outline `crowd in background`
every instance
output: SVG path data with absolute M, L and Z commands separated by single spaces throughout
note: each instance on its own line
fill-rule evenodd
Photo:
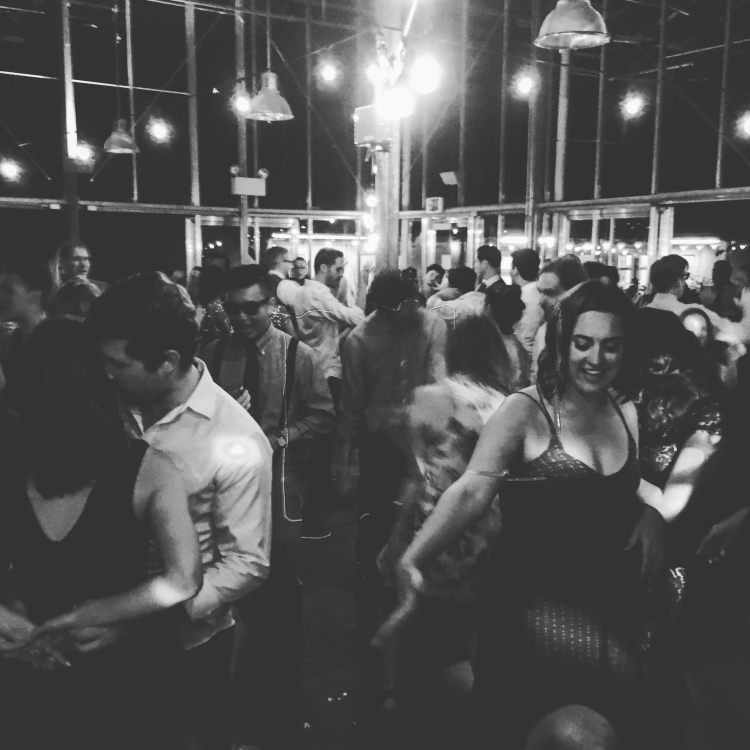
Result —
M 750 314 L 747 268 L 716 260 L 712 286 L 698 294 L 689 288 L 689 264 L 676 254 L 652 263 L 647 292 L 622 291 L 617 268 L 567 255 L 544 263 L 531 248 L 513 252 L 510 278 L 502 279 L 500 248 L 482 245 L 472 267 L 381 270 L 370 283 L 362 310 L 344 280 L 345 255 L 325 248 L 309 263 L 280 247 L 269 247 L 259 263 L 225 270 L 213 264 L 174 274 L 144 273 L 108 285 L 90 278 L 91 254 L 81 242 L 66 242 L 49 262 L 11 261 L 0 271 L 0 473 L 0 677 L 4 731 L 19 749 L 59 744 L 79 748 L 183 747 L 223 750 L 267 747 L 276 726 L 310 721 L 301 681 L 303 604 L 299 545 L 328 537 L 326 518 L 334 507 L 357 503 L 357 619 L 365 666 L 378 686 L 368 700 L 380 712 L 402 711 L 402 696 L 435 667 L 407 659 L 425 629 L 439 623 L 446 669 L 460 663 L 474 706 L 466 747 L 687 748 L 686 733 L 703 665 L 725 655 L 733 602 L 748 561 L 748 501 L 743 447 L 748 423 Z

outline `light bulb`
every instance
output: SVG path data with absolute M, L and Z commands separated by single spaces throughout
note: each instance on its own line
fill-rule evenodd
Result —
M 147 127 L 148 133 L 152 140 L 158 143 L 167 143 L 171 138 L 171 126 L 165 120 L 159 119 L 151 119 Z
M 643 96 L 637 93 L 630 93 L 622 100 L 621 107 L 623 115 L 626 119 L 632 119 L 640 116 L 644 111 L 646 106 L 646 102 Z
M 406 86 L 399 84 L 385 90 L 381 104 L 381 109 L 384 116 L 395 119 L 408 117 L 413 113 L 415 105 L 413 92 Z
M 409 80 L 414 90 L 421 94 L 429 94 L 435 91 L 439 86 L 442 75 L 442 70 L 435 58 L 429 55 L 421 55 L 417 57 L 409 71 Z
M 533 94 L 537 88 L 538 84 L 538 79 L 533 69 L 528 68 L 524 68 L 517 73 L 513 81 L 513 85 L 516 95 L 521 98 L 527 98 Z
M 326 83 L 334 83 L 338 78 L 338 69 L 333 63 L 327 62 L 320 66 L 319 71 L 320 78 Z
M 251 108 L 251 97 L 247 92 L 241 91 L 236 94 L 233 99 L 232 106 L 238 114 L 244 115 L 250 112 Z
M 76 147 L 76 160 L 83 163 L 90 163 L 94 161 L 95 157 L 95 150 L 90 144 L 83 142 L 79 142 Z
M 739 118 L 737 125 L 737 130 L 739 135 L 745 138 L 750 138 L 750 113 L 746 113 Z
M 0 176 L 7 181 L 12 182 L 17 182 L 21 177 L 23 171 L 19 163 L 10 159 L 3 159 L 0 163 Z

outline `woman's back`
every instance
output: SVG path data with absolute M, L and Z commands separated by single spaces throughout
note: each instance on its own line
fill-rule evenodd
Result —
M 108 466 L 95 477 L 81 514 L 65 536 L 55 542 L 44 529 L 44 518 L 37 515 L 29 494 L 34 495 L 37 503 L 52 502 L 39 497 L 27 484 L 28 456 L 23 456 L 15 441 L 18 431 L 16 420 L 6 413 L 0 421 L 1 441 L 5 458 L 2 473 L 3 500 L 2 507 L 5 552 L 12 564 L 20 598 L 26 606 L 29 617 L 39 623 L 70 610 L 88 600 L 101 598 L 130 589 L 147 578 L 148 536 L 133 512 L 133 491 L 140 464 L 147 448 L 145 443 L 132 443 L 128 452 L 112 456 Z
M 462 376 L 453 376 L 438 386 L 425 386 L 416 391 L 410 413 L 410 424 L 415 456 L 422 478 L 419 501 L 415 504 L 412 528 L 415 534 L 433 510 L 444 491 L 454 483 L 465 471 L 483 427 L 505 399 L 504 393 L 484 387 Z M 425 575 L 427 595 L 466 601 L 475 600 L 479 593 L 480 579 L 489 556 L 489 545 L 500 529 L 499 508 L 494 504 L 486 515 L 435 561 Z

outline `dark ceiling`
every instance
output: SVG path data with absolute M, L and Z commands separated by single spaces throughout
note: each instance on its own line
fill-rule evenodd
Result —
M 26 175 L 17 184 L 0 183 L 0 195 L 61 196 L 61 95 L 59 77 L 59 38 L 54 0 L 1 0 L 0 11 L 0 155 L 22 162 Z M 714 187 L 726 0 L 673 0 L 668 10 L 661 191 Z M 186 95 L 186 86 L 183 0 L 133 0 L 134 80 L 141 89 L 135 94 L 140 201 L 187 205 L 190 196 Z M 614 41 L 608 47 L 604 109 L 603 196 L 650 192 L 660 8 L 659 0 L 608 0 L 607 22 Z M 356 195 L 357 154 L 352 141 L 351 113 L 371 95 L 363 70 L 374 49 L 374 0 L 309 2 L 311 18 L 326 23 L 312 26 L 313 61 L 328 53 L 340 62 L 343 74 L 340 87 L 326 90 L 315 84 L 309 95 L 313 114 L 313 204 L 322 208 L 354 208 Z M 411 205 L 416 209 L 422 200 L 422 146 L 427 135 L 426 193 L 455 201 L 455 194 L 441 184 L 439 172 L 458 168 L 461 73 L 460 1 L 423 0 L 415 18 L 412 45 L 434 49 L 445 69 L 443 85 L 437 93 L 421 99 L 410 123 L 413 139 Z M 196 2 L 197 16 L 201 191 L 205 205 L 234 205 L 229 189 L 229 168 L 237 161 L 235 118 L 228 104 L 235 82 L 233 2 Z M 466 142 L 467 203 L 488 204 L 498 201 L 499 131 L 501 101 L 502 0 L 469 0 Z M 272 19 L 273 67 L 296 116 L 293 122 L 258 126 L 259 166 L 270 170 L 269 193 L 262 206 L 304 209 L 306 192 L 306 58 L 304 25 L 289 19 Z M 566 198 L 590 198 L 593 193 L 599 50 L 574 53 Z M 750 1 L 734 0 L 728 89 L 725 185 L 750 185 L 750 141 L 738 136 L 735 123 L 750 106 Z M 112 2 L 101 0 L 72 2 L 74 75 L 79 80 L 115 83 L 115 31 Z M 80 83 L 75 86 L 79 136 L 101 149 L 118 111 L 117 89 Z M 507 200 L 522 200 L 525 192 L 528 101 L 508 96 Z M 81 198 L 96 200 L 130 200 L 132 166 L 128 157 L 100 158 L 93 176 L 80 176 Z M 510 0 L 509 81 L 532 57 L 532 1 Z M 542 79 L 549 82 L 541 98 L 554 104 L 559 55 L 541 51 L 538 56 Z M 155 115 L 173 123 L 175 136 L 168 146 L 152 144 L 144 134 L 145 124 Z M 248 70 L 254 49 L 259 72 L 265 67 L 265 17 L 258 17 L 254 38 L 247 20 Z M 626 123 L 618 105 L 629 91 L 637 91 L 648 101 L 644 116 Z M 270 0 L 273 15 L 304 19 L 307 5 L 303 0 Z M 118 0 L 117 30 L 124 39 L 123 0 Z M 124 40 L 119 46 L 120 81 L 125 82 Z M 539 8 L 542 17 L 555 3 L 541 0 Z M 554 113 L 547 110 L 545 126 L 554 129 Z M 127 111 L 127 92 L 120 91 L 120 109 Z M 361 168 L 365 185 L 371 180 L 368 164 Z M 266 0 L 254 0 L 257 11 L 266 11 Z

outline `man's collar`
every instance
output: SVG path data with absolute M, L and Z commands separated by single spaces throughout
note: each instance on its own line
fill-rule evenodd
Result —
M 282 280 L 286 280 L 288 278 L 279 271 L 275 269 L 274 269 L 269 271 L 269 275 L 274 275 L 282 279 Z
M 255 342 L 256 346 L 259 351 L 263 352 L 265 348 L 269 345 L 273 338 L 276 330 L 274 326 L 270 323 L 269 327 L 263 335 Z
M 198 383 L 186 401 L 174 408 L 151 426 L 163 425 L 175 421 L 179 415 L 188 409 L 209 419 L 214 416 L 216 405 L 216 398 L 213 387 L 213 381 L 206 365 L 201 360 L 195 359 L 193 364 L 198 370 L 200 375 Z M 140 409 L 130 409 L 133 415 L 142 431 L 142 414 Z
M 185 403 L 186 407 L 210 419 L 214 416 L 216 405 L 216 397 L 213 386 L 214 382 L 205 363 L 199 360 L 195 360 L 195 366 L 199 369 L 200 377 L 198 384 L 190 396 Z
M 498 282 L 501 278 L 499 274 L 496 274 L 487 279 L 482 282 L 485 286 L 485 287 L 489 287 L 494 284 Z

